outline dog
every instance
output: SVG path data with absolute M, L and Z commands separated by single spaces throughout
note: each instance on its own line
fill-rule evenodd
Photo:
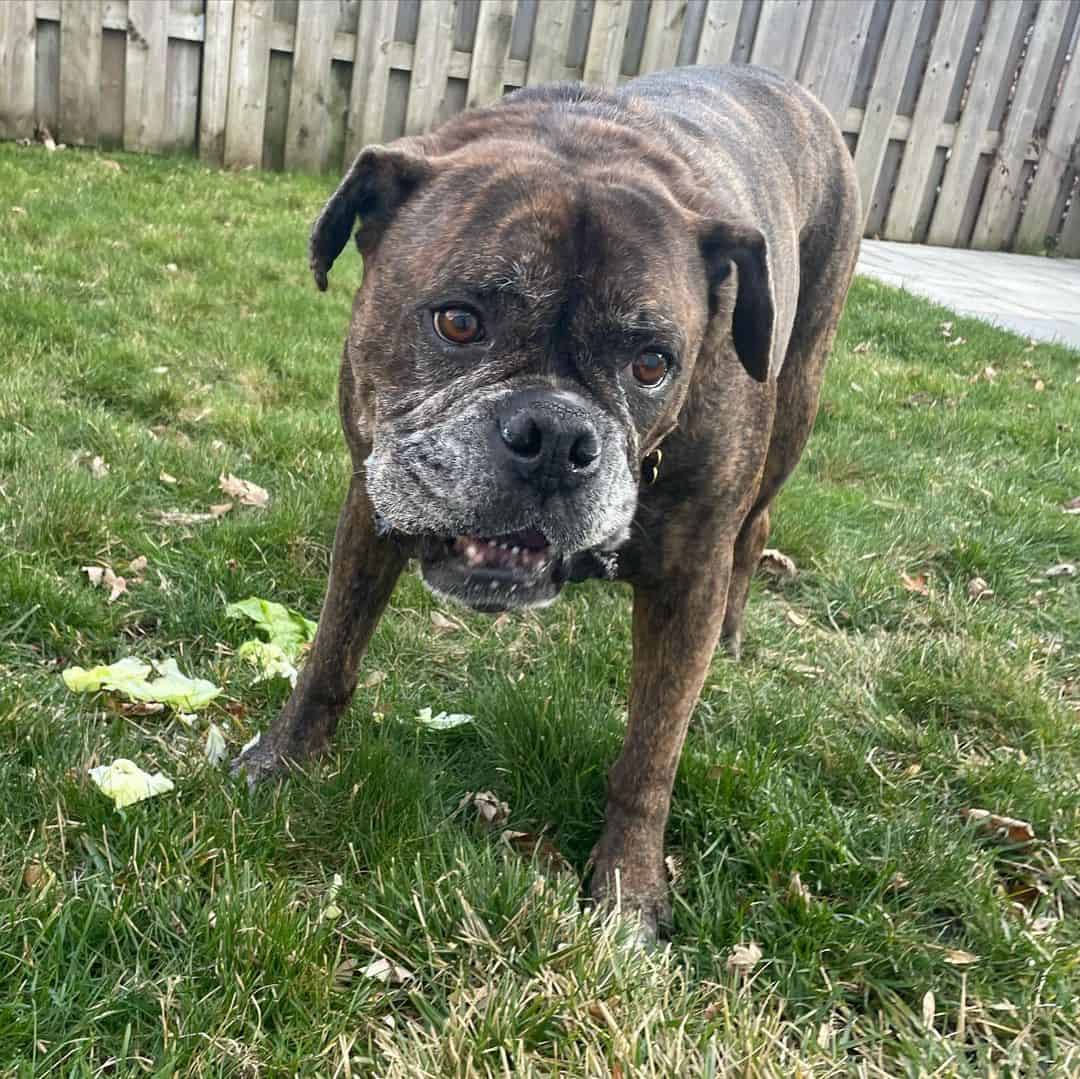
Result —
M 236 762 L 252 783 L 328 746 L 355 689 L 360 659 L 403 567 L 414 558 L 429 589 L 477 611 L 498 612 L 550 604 L 568 582 L 599 576 L 631 585 L 633 660 L 626 740 L 609 774 L 605 825 L 592 856 L 591 897 L 639 915 L 643 934 L 653 934 L 671 918 L 662 844 L 676 770 L 691 714 L 719 642 L 738 657 L 749 584 L 769 533 L 769 506 L 801 456 L 815 417 L 826 362 L 855 265 L 862 220 L 854 169 L 842 135 L 825 109 L 802 87 L 763 68 L 730 66 L 683 68 L 633 79 L 612 94 L 571 82 L 523 89 L 490 106 L 456 115 L 431 133 L 363 149 L 313 225 L 309 262 L 319 289 L 353 232 L 364 262 L 340 368 L 339 409 L 354 472 L 336 533 L 328 586 L 315 640 L 291 698 L 270 730 Z

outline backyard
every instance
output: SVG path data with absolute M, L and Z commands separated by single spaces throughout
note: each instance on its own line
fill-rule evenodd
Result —
M 348 464 L 337 420 L 335 374 L 359 261 L 348 251 L 321 297 L 306 268 L 306 235 L 331 181 L 250 171 L 219 172 L 190 161 L 0 145 L 0 858 L 0 1075 L 131 1075 L 977 1075 L 1080 1071 L 1080 576 L 1080 356 L 1061 347 L 1032 343 L 861 278 L 851 292 L 811 446 L 778 503 L 771 545 L 795 561 L 796 576 L 760 575 L 751 598 L 742 663 L 716 658 L 682 758 L 668 838 L 676 921 L 667 947 L 636 952 L 619 924 L 579 910 L 577 889 L 602 818 L 606 771 L 620 744 L 629 656 L 628 593 L 614 585 L 579 585 L 550 610 L 493 620 L 439 606 L 410 573 L 377 631 L 335 753 L 254 794 L 204 752 L 211 723 L 224 734 L 230 757 L 269 723 L 289 691 L 285 679 L 257 682 L 237 651 L 253 627 L 225 614 L 227 604 L 257 595 L 317 618 Z M 195 718 L 68 690 L 60 672 L 126 658 L 164 660 L 223 689 Z M 88 774 L 120 757 L 172 778 L 175 789 L 118 811 Z M 423 721 L 424 708 L 475 718 L 447 730 Z M 269 492 L 265 507 L 226 480 L 233 475 Z

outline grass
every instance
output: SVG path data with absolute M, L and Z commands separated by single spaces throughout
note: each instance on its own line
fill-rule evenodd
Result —
M 674 940 L 654 955 L 629 952 L 619 926 L 578 913 L 573 876 L 547 877 L 457 805 L 467 791 L 490 790 L 510 807 L 506 828 L 545 834 L 580 873 L 601 822 L 605 772 L 620 742 L 628 664 L 628 596 L 613 586 L 581 585 L 548 612 L 496 621 L 451 612 L 456 628 L 432 625 L 433 599 L 408 575 L 378 631 L 336 753 L 279 788 L 248 792 L 202 758 L 207 721 L 223 726 L 232 752 L 272 720 L 285 691 L 252 682 L 234 650 L 248 634 L 223 608 L 253 593 L 317 615 L 348 467 L 335 413 L 335 371 L 357 266 L 346 261 L 321 299 L 305 272 L 304 239 L 327 182 L 278 175 L 212 172 L 190 162 L 6 147 L 0 161 L 0 747 L 0 1075 L 758 1075 L 1075 1074 L 1080 1065 L 1080 784 L 1080 593 L 1077 578 L 1046 578 L 1045 569 L 1080 554 L 1080 518 L 1060 511 L 1080 490 L 1078 354 L 1022 340 L 862 279 L 852 289 L 814 438 L 775 515 L 774 542 L 800 565 L 795 580 L 754 583 L 743 663 L 716 659 L 682 759 L 668 841 L 677 875 Z M 169 657 L 226 691 L 190 728 L 175 715 L 137 716 L 63 688 L 60 670 L 126 656 Z M 174 777 L 176 792 L 118 812 L 89 782 L 87 768 L 122 756 Z M 189 528 L 159 524 L 157 510 L 200 511 L 219 500 L 222 471 L 266 486 L 273 503 Z M 961 819 L 968 806 L 1030 820 L 1038 840 L 1026 848 L 1003 846 Z M 110 604 L 79 567 L 109 563 L 120 574 L 138 555 L 148 558 L 147 579 Z M 478 717 L 454 732 L 425 732 L 411 717 L 424 705 Z M 400 986 L 363 975 L 382 956 L 412 973 Z M 727 967 L 733 947 L 757 943 L 762 957 L 746 976 Z M 979 575 L 995 595 L 973 602 L 967 582 Z M 337 919 L 322 916 L 337 873 Z

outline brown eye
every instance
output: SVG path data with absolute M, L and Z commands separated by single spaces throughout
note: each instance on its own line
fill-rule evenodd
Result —
M 456 345 L 467 345 L 479 341 L 483 335 L 482 323 L 476 313 L 466 308 L 448 307 L 436 311 L 434 317 L 434 329 L 443 340 Z
M 638 383 L 646 387 L 653 388 L 660 385 L 666 377 L 669 367 L 669 358 L 664 354 L 657 351 L 647 351 L 640 354 L 631 366 L 632 375 Z

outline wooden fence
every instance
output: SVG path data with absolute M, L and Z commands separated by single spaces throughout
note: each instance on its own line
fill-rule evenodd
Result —
M 362 145 L 424 130 L 465 107 L 491 101 L 507 89 L 559 78 L 576 78 L 611 87 L 636 74 L 685 63 L 749 62 L 771 66 L 799 79 L 822 99 L 848 136 L 863 194 L 868 236 L 948 245 L 1080 253 L 1080 62 L 1075 56 L 1080 0 L 0 0 L 0 138 L 30 137 L 39 126 L 66 142 L 159 152 L 186 151 L 220 164 L 339 172 Z

